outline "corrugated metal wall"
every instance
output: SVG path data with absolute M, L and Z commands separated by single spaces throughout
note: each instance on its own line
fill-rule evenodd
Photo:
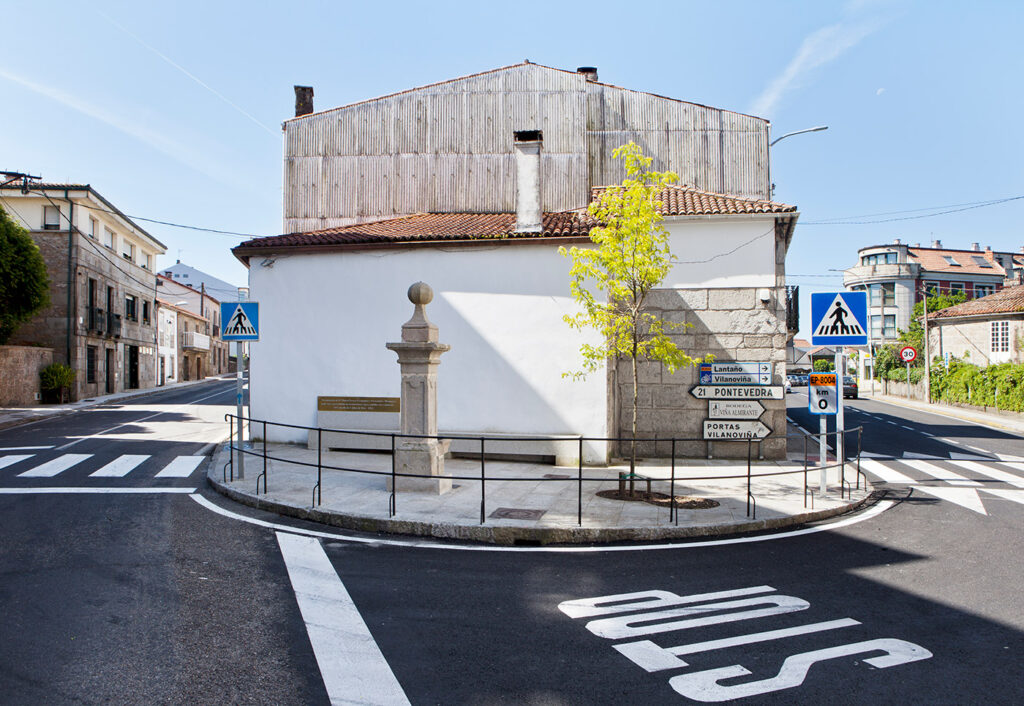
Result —
M 305 231 L 411 213 L 444 211 L 507 212 L 515 210 L 514 131 L 540 129 L 545 134 L 542 155 L 544 209 L 549 211 L 581 207 L 587 203 L 590 186 L 622 181 L 621 166 L 611 158 L 612 149 L 632 139 L 656 158 L 654 168 L 676 170 L 683 183 L 713 191 L 759 198 L 768 197 L 767 154 L 767 121 L 751 117 L 595 83 L 588 83 L 582 75 L 531 64 L 523 64 L 337 109 L 286 123 L 284 171 L 284 232 Z

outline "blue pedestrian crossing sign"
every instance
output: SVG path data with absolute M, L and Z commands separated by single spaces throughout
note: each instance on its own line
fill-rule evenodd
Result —
M 811 293 L 811 319 L 812 327 L 811 344 L 816 345 L 867 345 L 867 292 Z
M 259 325 L 258 302 L 227 302 L 221 304 L 221 338 L 225 341 L 254 341 L 259 340 Z

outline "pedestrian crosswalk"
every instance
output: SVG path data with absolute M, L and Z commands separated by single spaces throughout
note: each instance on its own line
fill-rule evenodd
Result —
M 890 485 L 901 485 L 945 501 L 954 503 L 980 514 L 987 515 L 985 501 L 997 498 L 1024 505 L 1024 467 L 1024 463 L 1016 460 L 1004 460 L 1000 458 L 988 460 L 979 456 L 978 460 L 901 458 L 882 460 L 874 458 L 860 458 L 860 467 L 867 475 L 870 480 L 880 480 Z M 1013 486 L 1007 489 L 1003 484 Z
M 82 454 L 67 453 L 46 459 L 35 453 L 0 455 L 0 470 L 9 469 L 12 473 L 8 478 L 42 479 L 63 477 L 84 469 L 88 478 L 103 479 L 146 476 L 160 479 L 189 478 L 207 456 L 193 455 L 181 455 L 174 457 L 168 462 L 165 457 L 155 463 L 151 454 L 125 454 L 114 457 L 99 458 L 96 454 Z

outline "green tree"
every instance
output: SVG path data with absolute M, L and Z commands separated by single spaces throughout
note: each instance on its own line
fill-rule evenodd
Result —
M 564 320 L 576 330 L 591 329 L 599 333 L 603 342 L 598 345 L 584 344 L 580 350 L 583 360 L 582 370 L 564 374 L 578 378 L 599 370 L 608 360 L 629 359 L 632 371 L 632 413 L 630 463 L 631 476 L 635 472 L 638 405 L 638 361 L 645 360 L 660 362 L 670 373 L 681 367 L 696 365 L 700 359 L 690 357 L 673 343 L 666 331 L 682 326 L 666 322 L 644 310 L 647 295 L 663 281 L 671 267 L 672 258 L 668 244 L 668 232 L 660 224 L 658 193 L 667 185 L 679 179 L 674 173 L 650 171 L 651 158 L 644 156 L 639 146 L 631 142 L 616 149 L 612 156 L 623 161 L 627 176 L 621 185 L 604 189 L 587 211 L 600 224 L 590 230 L 590 238 L 596 247 L 559 249 L 560 253 L 571 258 L 570 285 L 572 296 L 582 309 L 578 314 L 565 316 Z
M 5 344 L 15 332 L 19 325 L 31 318 L 35 313 L 49 305 L 49 281 L 44 260 L 37 246 L 27 231 L 10 218 L 4 210 L 0 207 L 0 345 Z
M 924 315 L 924 301 L 919 301 L 914 306 L 910 323 L 907 330 L 901 330 L 899 334 L 899 341 L 901 346 L 912 346 L 921 354 L 915 362 L 918 365 L 923 365 L 923 347 L 924 339 L 922 319 Z M 930 314 L 966 301 L 966 294 L 962 291 L 941 294 L 932 289 L 927 292 L 927 307 Z
M 834 361 L 826 358 L 819 358 L 813 361 L 813 370 L 816 372 L 832 372 L 834 369 Z

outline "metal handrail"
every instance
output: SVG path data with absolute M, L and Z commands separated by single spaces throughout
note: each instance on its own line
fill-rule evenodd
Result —
M 584 482 L 609 482 L 607 477 L 583 476 L 583 445 L 585 441 L 633 441 L 632 437 L 473 435 L 458 434 L 442 435 L 424 435 L 366 431 L 329 429 L 261 420 L 228 413 L 224 418 L 229 424 L 229 447 L 232 451 L 262 457 L 264 462 L 263 481 L 267 493 L 267 461 L 280 461 L 295 465 L 317 468 L 317 480 L 313 488 L 313 506 L 322 504 L 322 473 L 324 469 L 366 474 L 390 476 L 389 517 L 396 514 L 396 479 L 401 478 L 423 478 L 418 474 L 397 472 L 395 460 L 396 439 L 405 438 L 447 440 L 474 440 L 480 442 L 480 455 L 481 468 L 479 476 L 445 475 L 446 480 L 481 481 L 480 523 L 484 524 L 486 517 L 486 441 L 576 441 L 577 447 L 578 477 L 540 478 L 536 476 L 500 477 L 501 481 L 531 481 L 576 482 L 578 487 L 577 522 L 582 526 L 582 495 Z M 326 432 L 391 438 L 391 471 L 380 471 L 324 464 L 322 459 L 323 435 Z M 773 438 L 804 437 L 805 449 L 804 468 L 756 473 L 752 472 L 752 449 L 755 442 L 760 450 L 763 439 L 747 438 L 747 473 L 736 475 L 698 475 L 676 476 L 676 442 L 706 441 L 702 438 L 676 437 L 667 440 L 671 442 L 670 494 L 669 521 L 678 525 L 678 507 L 675 494 L 675 481 L 727 480 L 747 479 L 747 515 L 756 519 L 756 498 L 752 493 L 752 479 L 803 473 L 805 490 L 804 502 L 805 508 L 807 492 L 811 493 L 813 509 L 814 495 L 807 485 L 807 463 L 806 446 L 807 438 L 815 436 L 797 427 L 800 433 L 780 435 Z M 273 456 L 267 452 L 267 424 L 274 426 L 318 432 L 317 463 L 313 463 Z M 234 446 L 233 422 L 237 418 L 251 424 L 255 422 L 263 425 L 263 440 L 261 451 Z M 864 476 L 866 486 L 867 478 L 859 466 L 861 441 L 863 436 L 863 427 L 857 427 L 844 432 L 857 431 L 858 435 L 858 490 L 860 476 Z M 820 470 L 846 466 L 841 461 L 814 468 Z M 224 470 L 231 468 L 231 480 L 233 480 L 233 453 Z M 636 441 L 667 441 L 665 439 L 637 437 Z M 841 497 L 845 497 L 845 487 L 841 484 Z M 842 483 L 848 485 L 844 471 Z M 843 432 L 835 431 L 826 434 L 833 435 Z

